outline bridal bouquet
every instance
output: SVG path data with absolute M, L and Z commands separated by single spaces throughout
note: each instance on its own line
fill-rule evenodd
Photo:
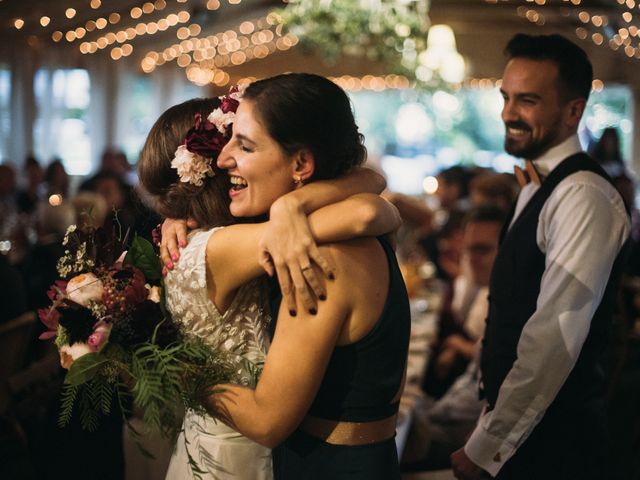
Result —
M 143 412 L 145 424 L 169 438 L 174 438 L 179 430 L 181 410 L 186 408 L 205 413 L 201 401 L 213 385 L 232 381 L 234 368 L 227 355 L 208 346 L 198 339 L 186 336 L 164 307 L 160 260 L 153 246 L 149 241 L 137 236 L 130 242 L 102 229 L 83 231 L 72 225 L 67 231 L 63 241 L 66 251 L 56 264 L 61 278 L 49 289 L 50 307 L 39 311 L 39 317 L 48 329 L 40 338 L 54 340 L 59 352 L 62 366 L 68 370 L 63 387 L 59 425 L 66 425 L 73 414 L 79 414 L 83 428 L 91 430 L 97 427 L 100 415 L 109 413 L 115 396 L 119 403 L 127 426 L 125 397 L 130 397 Z

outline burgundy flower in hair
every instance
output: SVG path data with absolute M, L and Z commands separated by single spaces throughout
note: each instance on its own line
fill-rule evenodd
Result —
M 206 119 L 203 119 L 200 113 L 195 114 L 195 126 L 190 129 L 186 135 L 185 144 L 187 150 L 202 157 L 211 159 L 219 153 L 227 142 L 225 136 L 218 129 L 215 124 Z
M 239 105 L 239 98 L 241 94 L 238 86 L 233 86 L 230 90 L 229 94 L 223 97 L 220 107 L 223 113 L 233 112 L 234 113 L 236 112 Z
M 176 169 L 181 182 L 190 183 L 197 186 L 202 186 L 205 178 L 214 175 L 213 166 L 219 154 L 231 137 L 231 128 L 239 102 L 241 93 L 237 87 L 233 87 L 229 94 L 220 98 L 221 102 L 220 106 L 212 111 L 205 120 L 199 112 L 195 117 L 195 125 L 187 133 L 184 143 L 179 146 L 171 163 L 171 167 Z

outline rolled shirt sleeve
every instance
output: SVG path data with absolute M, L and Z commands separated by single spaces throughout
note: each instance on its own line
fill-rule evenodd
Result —
M 626 240 L 630 231 L 629 219 L 619 194 L 608 182 L 596 174 L 582 171 L 569 176 L 558 185 L 545 204 L 540 214 L 537 235 L 538 246 L 545 255 L 545 267 L 535 311 L 523 328 L 517 347 L 517 358 L 500 388 L 495 407 L 480 418 L 465 447 L 466 454 L 475 463 L 495 476 L 537 425 L 574 367 L 590 328 L 591 320 L 603 297 L 615 259 Z

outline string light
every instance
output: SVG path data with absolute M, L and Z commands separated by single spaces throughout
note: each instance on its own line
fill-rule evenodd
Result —
M 177 65 L 186 69 L 186 75 L 189 80 L 199 85 L 210 83 L 222 86 L 228 82 L 230 77 L 222 68 L 230 66 L 238 66 L 254 59 L 261 59 L 279 51 L 285 51 L 298 44 L 298 38 L 292 34 L 285 34 L 276 16 L 268 15 L 256 20 L 243 22 L 235 28 L 200 38 L 195 37 L 201 32 L 198 24 L 179 28 L 175 35 L 182 42 L 167 47 L 162 51 L 152 51 L 147 53 L 141 62 L 141 68 L 146 73 L 151 73 L 157 67 L 169 61 L 176 60 Z
M 391 74 L 384 76 L 365 75 L 361 77 L 357 77 L 348 75 L 344 75 L 339 77 L 327 77 L 343 89 L 347 91 L 355 92 L 363 90 L 378 91 L 383 91 L 389 89 L 406 89 L 411 86 L 411 82 L 406 76 Z
M 616 0 L 621 9 L 628 9 L 619 13 L 619 17 L 615 14 L 606 15 L 602 14 L 592 15 L 586 8 L 576 9 L 565 9 L 562 14 L 568 17 L 573 15 L 583 26 L 575 28 L 575 35 L 582 40 L 589 40 L 597 46 L 605 45 L 614 51 L 620 50 L 629 58 L 640 58 L 640 26 L 634 24 L 634 15 L 630 10 L 636 7 L 636 0 Z M 516 8 L 517 15 L 541 26 L 545 21 L 543 14 L 534 8 L 528 8 L 521 5 Z M 580 5 L 580 0 L 562 0 L 566 2 L 570 1 L 573 5 Z M 536 0 L 527 0 L 528 4 Z M 488 0 L 484 1 L 488 3 L 495 3 Z M 540 4 L 537 0 L 535 3 Z
M 142 23 L 138 23 L 135 28 L 131 27 L 117 32 L 110 32 L 91 42 L 85 42 L 79 47 L 82 54 L 91 54 L 103 49 L 115 43 L 122 43 L 130 41 L 139 36 L 148 35 L 152 35 L 160 31 L 162 31 L 179 24 L 189 22 L 190 18 L 190 13 L 183 11 L 176 14 L 171 14 L 164 18 L 159 19 L 157 22 Z M 121 58 L 120 53 L 114 53 L 112 49 L 111 56 L 114 60 Z M 187 32 L 191 31 L 187 27 Z M 113 58 L 115 54 L 118 58 Z

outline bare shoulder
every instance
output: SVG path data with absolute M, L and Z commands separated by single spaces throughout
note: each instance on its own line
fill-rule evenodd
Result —
M 377 260 L 382 260 L 386 262 L 385 252 L 380 243 L 376 238 L 370 237 L 362 237 L 333 243 L 325 244 L 319 246 L 320 251 L 327 256 L 328 259 L 334 260 L 337 269 L 348 271 L 348 268 L 355 264 L 375 264 Z
M 390 275 L 387 258 L 384 250 L 378 239 L 369 237 L 356 239 L 337 243 L 321 247 L 321 252 L 326 253 L 329 260 L 335 267 L 336 276 L 334 281 L 327 283 L 328 300 L 333 301 L 339 299 L 346 306 L 349 313 L 342 327 L 337 344 L 342 345 L 353 343 L 362 337 L 373 328 L 384 308 L 388 293 Z
M 387 260 L 384 249 L 378 240 L 372 237 L 365 237 L 323 245 L 319 247 L 326 259 L 335 266 L 336 280 L 329 283 L 328 288 L 331 289 L 333 283 L 338 288 L 346 288 L 351 295 L 362 287 L 366 288 L 372 281 L 385 283 L 388 276 Z

